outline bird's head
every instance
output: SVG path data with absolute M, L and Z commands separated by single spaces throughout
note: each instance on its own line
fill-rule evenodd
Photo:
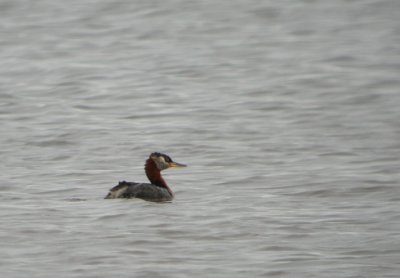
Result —
M 186 165 L 184 164 L 178 163 L 173 161 L 169 156 L 158 152 L 155 152 L 151 154 L 149 158 L 154 161 L 157 167 L 160 171 L 170 168 L 177 168 L 186 167 Z

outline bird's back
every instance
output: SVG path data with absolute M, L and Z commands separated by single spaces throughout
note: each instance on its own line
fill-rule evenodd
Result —
M 171 201 L 173 199 L 173 195 L 165 188 L 152 184 L 147 183 L 143 183 L 129 182 L 123 181 L 111 189 L 105 199 L 122 198 L 138 198 L 143 199 L 148 201 L 161 202 Z

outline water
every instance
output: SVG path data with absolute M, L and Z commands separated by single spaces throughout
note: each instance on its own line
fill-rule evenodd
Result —
M 0 125 L 0 191 L 0 275 L 6 277 L 398 277 L 400 270 L 400 171 L 400 93 L 400 30 L 398 1 L 181 1 L 20 1 L 0 2 Z M 165 178 L 177 196 L 173 203 L 159 204 L 135 200 L 103 200 L 108 190 L 120 180 L 146 181 L 143 169 L 144 161 L 152 151 L 166 152 L 175 160 L 189 165 L 187 169 L 165 171 Z

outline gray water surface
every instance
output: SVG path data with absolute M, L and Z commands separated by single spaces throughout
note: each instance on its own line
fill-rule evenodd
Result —
M 0 1 L 0 271 L 1 277 L 337 277 L 400 277 L 400 108 L 400 2 L 371 0 L 357 1 L 227 1 L 80 1 Z M 177 198 L 171 203 L 158 204 L 135 200 L 103 200 L 109 189 L 121 180 L 145 182 L 144 161 L 152 151 L 165 152 L 175 160 L 190 165 L 186 168 L 162 172 Z

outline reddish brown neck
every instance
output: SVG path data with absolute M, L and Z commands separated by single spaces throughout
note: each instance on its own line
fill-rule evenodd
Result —
M 173 194 L 173 193 L 166 183 L 162 176 L 161 175 L 160 171 L 157 167 L 154 161 L 150 158 L 146 161 L 145 167 L 145 171 L 148 178 L 151 183 L 157 186 L 165 188 L 169 191 L 172 196 Z

